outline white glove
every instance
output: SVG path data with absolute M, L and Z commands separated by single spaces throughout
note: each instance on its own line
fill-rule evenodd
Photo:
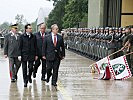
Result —
M 18 56 L 18 60 L 21 61 L 21 56 Z

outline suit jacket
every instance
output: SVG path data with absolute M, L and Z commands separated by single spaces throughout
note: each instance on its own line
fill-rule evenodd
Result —
M 43 51 L 43 56 L 47 57 L 46 58 L 46 60 L 52 61 L 56 59 L 57 58 L 59 58 L 61 61 L 62 57 L 65 57 L 65 50 L 63 38 L 61 35 L 57 34 L 57 43 L 55 48 L 52 38 L 52 34 L 50 33 L 49 35 L 45 36 L 44 42 L 43 46 L 44 44 L 43 49 L 42 53 Z
M 21 35 L 20 38 L 20 44 L 19 49 L 22 51 L 20 53 L 22 54 L 20 54 L 22 58 L 22 61 L 34 61 L 35 59 L 36 54 L 37 56 L 37 49 L 36 38 L 32 33 L 30 37 L 25 33 Z
M 21 34 L 17 33 L 17 40 L 16 37 L 11 33 L 10 33 L 6 35 L 4 39 L 4 55 L 7 55 L 9 57 L 18 57 L 20 53 L 19 47 L 20 43 L 19 44 L 20 35 Z
M 38 56 L 42 56 L 42 47 L 44 39 L 43 40 L 40 32 L 38 32 L 34 34 L 36 36 L 37 44 L 37 54 Z M 45 33 L 44 37 L 48 34 L 46 33 Z

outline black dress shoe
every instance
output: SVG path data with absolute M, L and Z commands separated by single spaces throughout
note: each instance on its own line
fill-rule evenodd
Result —
M 33 78 L 36 78 L 36 73 L 33 72 Z
M 47 78 L 46 80 L 47 84 L 49 82 L 49 78 Z
M 46 79 L 45 78 L 41 78 L 42 81 L 46 81 Z
M 15 81 L 15 79 L 11 79 L 11 82 L 14 83 Z
M 57 84 L 56 83 L 52 83 L 53 86 L 57 86 Z
M 29 83 L 32 83 L 32 79 L 30 77 L 29 79 Z
M 51 72 L 48 78 L 47 76 L 46 82 L 48 83 L 50 78 L 52 75 L 52 74 Z
M 24 83 L 24 87 L 27 87 L 27 83 Z
M 15 77 L 16 81 L 18 79 L 16 74 Z

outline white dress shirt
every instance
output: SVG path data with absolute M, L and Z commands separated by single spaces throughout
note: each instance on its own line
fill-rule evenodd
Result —
M 30 39 L 31 35 L 31 34 L 27 32 L 26 33 L 29 37 Z
M 50 33 L 52 34 L 53 45 L 54 43 L 54 33 Z M 56 44 L 57 42 L 57 34 L 56 36 Z
M 40 31 L 41 36 L 42 36 L 42 32 Z M 45 34 L 45 32 L 43 35 L 44 38 Z

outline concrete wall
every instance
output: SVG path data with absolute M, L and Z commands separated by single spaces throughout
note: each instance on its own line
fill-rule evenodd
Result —
M 133 13 L 133 0 L 122 0 L 122 13 Z
M 133 13 L 133 0 L 122 0 L 122 13 Z M 122 27 L 130 25 L 133 25 L 133 15 L 122 15 L 121 18 L 121 25 Z
M 93 27 L 94 26 L 98 27 L 99 26 L 103 26 L 103 19 L 104 5 L 104 0 L 88 0 L 88 27 Z

